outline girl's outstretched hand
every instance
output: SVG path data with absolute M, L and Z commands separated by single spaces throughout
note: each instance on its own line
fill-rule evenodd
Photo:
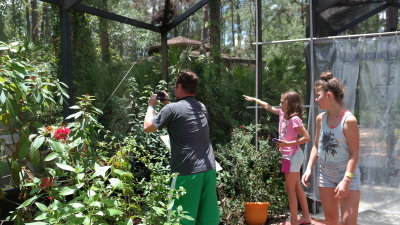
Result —
M 309 179 L 311 175 L 311 170 L 307 169 L 304 173 L 301 180 L 303 185 L 306 187 L 309 187 L 310 186 L 310 182 L 308 182 Z
M 245 100 L 253 102 L 257 101 L 256 100 L 256 98 L 250 97 L 251 96 L 241 95 L 243 96 Z

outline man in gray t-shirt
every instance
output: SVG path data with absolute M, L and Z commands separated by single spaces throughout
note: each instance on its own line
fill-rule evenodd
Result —
M 152 132 L 166 127 L 170 138 L 171 150 L 171 172 L 178 173 L 178 177 L 172 181 L 171 188 L 176 189 L 181 186 L 185 188 L 186 194 L 175 201 L 174 206 L 175 210 L 180 204 L 195 221 L 184 220 L 180 224 L 219 224 L 219 214 L 216 193 L 216 176 L 214 152 L 210 140 L 208 121 L 208 114 L 205 105 L 194 98 L 197 86 L 198 78 L 195 73 L 188 71 L 181 71 L 177 79 L 175 85 L 175 95 L 178 101 L 170 104 L 169 100 L 161 101 L 165 105 L 162 110 L 154 117 L 157 95 L 153 94 L 149 100 L 149 104 L 144 122 L 144 132 Z M 168 93 L 164 92 L 165 98 L 169 98 Z
M 215 169 L 215 162 L 213 149 L 210 140 L 208 122 L 207 123 L 208 116 L 207 111 L 204 105 L 192 96 L 180 98 L 178 102 L 169 104 L 164 107 L 157 116 L 154 117 L 152 121 L 153 125 L 159 129 L 166 127 L 170 136 L 171 152 L 171 172 L 179 173 L 179 175 L 188 175 L 203 172 L 211 169 Z

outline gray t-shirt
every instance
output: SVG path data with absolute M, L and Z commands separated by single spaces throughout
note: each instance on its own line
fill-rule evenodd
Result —
M 215 169 L 215 158 L 210 139 L 208 123 L 208 114 L 205 106 L 193 97 L 186 97 L 175 103 L 171 103 L 163 107 L 159 114 L 154 117 L 152 121 L 153 125 L 159 129 L 166 127 L 170 138 L 171 150 L 171 172 L 175 173 L 176 172 L 182 175 L 188 175 L 203 172 L 208 170 Z

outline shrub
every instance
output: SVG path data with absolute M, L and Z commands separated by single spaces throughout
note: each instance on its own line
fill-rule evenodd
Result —
M 257 201 L 270 202 L 269 212 L 270 217 L 274 217 L 281 213 L 286 211 L 287 203 L 287 198 L 285 190 L 283 174 L 280 171 L 280 154 L 277 148 L 266 140 L 259 140 L 259 149 L 257 152 L 254 144 L 255 125 L 237 128 L 233 129 L 231 140 L 229 144 L 222 146 L 218 146 L 217 157 L 223 169 L 219 174 L 220 190 L 223 189 L 222 200 L 222 214 L 224 219 L 229 218 L 231 224 L 238 224 L 241 220 L 243 209 L 242 202 L 252 202 Z M 229 211 L 223 208 L 229 206 Z

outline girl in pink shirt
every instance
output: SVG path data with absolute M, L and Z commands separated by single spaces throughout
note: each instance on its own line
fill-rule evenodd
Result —
M 245 100 L 255 102 L 264 109 L 273 113 L 279 115 L 279 139 L 274 139 L 274 143 L 277 145 L 282 156 L 282 170 L 285 175 L 285 180 L 286 190 L 288 195 L 289 205 L 291 216 L 291 225 L 306 224 L 311 224 L 311 219 L 305 194 L 301 186 L 300 177 L 300 169 L 304 159 L 304 155 L 302 150 L 299 145 L 303 144 L 309 141 L 310 137 L 302 122 L 301 117 L 303 113 L 303 109 L 300 96 L 297 92 L 289 91 L 281 95 L 280 104 L 280 108 L 274 107 L 265 102 L 255 98 L 244 95 Z M 299 202 L 302 210 L 302 217 L 298 220 L 298 204 Z

